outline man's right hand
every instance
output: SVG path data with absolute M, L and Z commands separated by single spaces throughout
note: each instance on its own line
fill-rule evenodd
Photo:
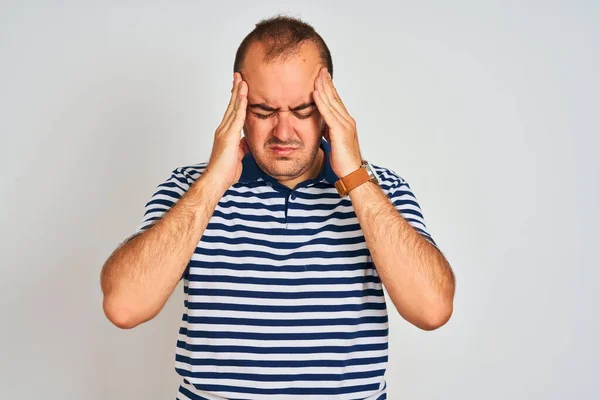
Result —
M 245 137 L 241 137 L 240 133 L 243 127 L 246 115 L 247 99 L 248 88 L 247 83 L 243 81 L 240 73 L 235 72 L 231 98 L 221 123 L 216 130 L 211 156 L 207 166 L 206 173 L 211 176 L 211 180 L 220 186 L 224 193 L 229 187 L 238 182 L 242 172 L 242 159 L 249 150 Z

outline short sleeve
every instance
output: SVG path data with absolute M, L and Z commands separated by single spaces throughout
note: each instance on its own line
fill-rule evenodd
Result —
M 392 171 L 389 170 L 377 171 L 385 191 L 395 207 L 402 216 L 416 231 L 437 248 L 439 249 L 436 243 L 429 232 L 426 226 L 425 219 L 416 197 L 408 183 L 401 177 Z
M 156 187 L 155 191 L 145 206 L 144 214 L 134 234 L 128 240 L 148 229 L 164 216 L 167 211 L 171 209 L 174 205 L 190 187 L 189 181 L 180 168 L 173 170 L 168 179 Z M 184 278 L 188 271 L 189 267 L 188 265 L 180 279 Z
M 155 191 L 150 199 L 145 205 L 144 214 L 135 232 L 136 234 L 146 230 L 163 217 L 166 212 L 174 206 L 174 205 L 190 187 L 189 181 L 180 168 L 173 170 L 168 179 L 156 187 Z

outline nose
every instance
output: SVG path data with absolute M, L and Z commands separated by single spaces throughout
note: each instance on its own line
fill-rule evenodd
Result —
M 293 123 L 293 117 L 290 112 L 283 112 L 279 111 L 276 119 L 277 121 L 273 131 L 274 136 L 278 138 L 282 142 L 287 142 L 294 139 L 296 135 L 295 134 Z

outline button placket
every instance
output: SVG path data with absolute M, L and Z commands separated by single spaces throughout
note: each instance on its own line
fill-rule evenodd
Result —
M 294 209 L 291 204 L 296 198 L 295 190 L 291 190 L 288 194 L 287 196 L 286 207 L 286 221 L 285 226 L 287 230 L 290 227 L 292 223 L 289 222 L 290 214 Z

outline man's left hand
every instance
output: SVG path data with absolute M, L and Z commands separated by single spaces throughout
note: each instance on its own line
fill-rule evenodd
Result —
M 324 136 L 331 146 L 330 163 L 333 170 L 339 178 L 343 178 L 361 167 L 362 161 L 357 134 L 356 123 L 354 119 L 350 116 L 339 96 L 333 84 L 331 76 L 324 66 L 315 80 L 315 91 L 313 91 L 313 97 L 319 111 L 323 117 L 326 125 Z

